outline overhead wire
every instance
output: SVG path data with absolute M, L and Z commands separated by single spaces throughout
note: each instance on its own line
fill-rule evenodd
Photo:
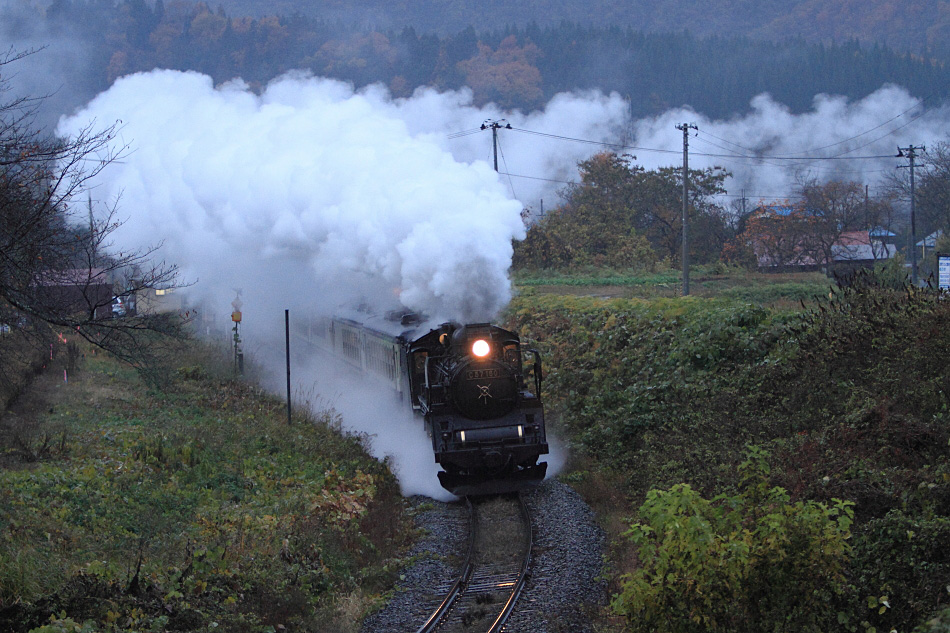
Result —
M 500 137 L 496 137 L 496 141 L 498 149 L 501 154 L 506 173 L 508 172 L 508 168 L 506 162 L 502 146 L 500 139 Z M 513 198 L 517 199 L 517 196 L 514 190 L 513 182 L 510 175 L 508 177 L 509 182 L 509 186 L 511 190 Z
M 787 155 L 783 156 L 764 155 L 752 149 L 722 138 L 703 130 L 697 131 L 697 136 L 702 135 L 700 140 L 727 153 L 691 152 L 693 156 L 734 160 L 754 161 L 780 169 L 808 167 L 820 171 L 825 171 L 821 168 L 813 168 L 812 163 L 822 161 L 878 160 L 894 158 L 893 154 L 885 154 L 854 156 L 848 154 L 873 144 L 920 119 L 927 112 L 923 111 L 905 123 L 866 143 L 832 156 Z M 681 151 L 599 141 L 543 132 L 512 126 L 506 129 L 524 134 L 603 147 L 617 150 L 647 152 L 678 155 Z M 898 119 L 933 97 L 934 93 L 895 116 L 871 128 L 844 140 L 809 150 L 804 153 L 826 149 L 860 138 L 877 130 Z M 570 181 L 511 173 L 505 162 L 505 171 L 501 174 L 507 177 L 514 196 L 513 178 L 521 178 L 576 186 L 577 181 Z M 483 131 L 484 128 L 473 128 L 448 135 L 448 139 L 456 139 Z M 842 171 L 835 168 L 834 173 L 866 174 L 871 173 L 886 173 L 887 169 Z M 707 136 L 749 153 L 742 154 L 707 140 Z M 795 196 L 757 196 L 761 199 L 783 199 Z M 784 165 L 771 161 L 791 161 L 792 164 Z M 733 194 L 722 194 L 726 197 L 738 197 Z M 503 149 L 501 158 L 505 161 Z
M 453 133 L 447 136 L 448 139 L 454 139 L 478 133 L 483 130 L 480 128 L 474 128 L 472 129 L 464 130 Z
M 510 177 L 526 179 L 549 182 L 553 183 L 573 185 L 577 185 L 579 183 L 576 181 L 571 181 L 540 177 L 530 176 L 518 174 L 514 174 L 505 172 L 499 174 Z
M 669 150 L 654 148 L 647 148 L 616 143 L 610 143 L 602 141 L 597 141 L 541 132 L 522 128 L 512 127 L 511 130 L 516 132 L 550 138 L 600 146 L 624 150 L 628 150 L 647 151 L 661 153 L 678 154 L 679 152 L 675 150 Z

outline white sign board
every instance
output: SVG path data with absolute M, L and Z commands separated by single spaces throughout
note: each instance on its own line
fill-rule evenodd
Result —
M 938 254 L 938 287 L 944 289 L 950 290 L 950 254 Z

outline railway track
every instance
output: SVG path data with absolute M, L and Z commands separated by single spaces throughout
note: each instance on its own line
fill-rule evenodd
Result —
M 416 633 L 500 633 L 512 612 L 524 586 L 530 566 L 532 543 L 532 529 L 529 513 L 521 495 L 506 495 L 474 500 L 467 498 L 471 514 L 471 524 L 468 550 L 460 575 L 451 586 L 443 587 L 444 598 Z

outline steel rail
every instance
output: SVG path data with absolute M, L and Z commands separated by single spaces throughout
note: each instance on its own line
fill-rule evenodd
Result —
M 457 605 L 464 604 L 463 597 L 473 594 L 477 595 L 487 589 L 500 587 L 499 578 L 503 581 L 504 586 L 509 587 L 507 600 L 487 631 L 491 633 L 500 633 L 510 617 L 526 583 L 531 561 L 531 555 L 533 544 L 533 532 L 530 515 L 523 496 L 518 494 L 519 511 L 525 528 L 524 555 L 518 568 L 507 579 L 496 573 L 488 577 L 479 577 L 475 575 L 475 562 L 477 546 L 479 522 L 475 505 L 466 497 L 471 515 L 471 533 L 468 550 L 461 572 L 439 605 L 416 633 L 431 633 L 452 621 L 447 617 Z
M 523 495 L 519 493 L 518 498 L 520 508 L 526 531 L 526 549 L 519 576 L 506 603 L 498 617 L 489 629 L 487 633 L 499 633 L 507 622 L 520 596 L 526 582 L 531 561 L 531 554 L 533 547 L 533 531 L 530 514 Z
M 429 633 L 435 630 L 454 605 L 457 600 L 462 594 L 470 581 L 474 568 L 474 554 L 478 528 L 477 515 L 473 504 L 467 496 L 466 501 L 470 511 L 470 538 L 468 551 L 459 578 L 455 581 L 444 599 L 423 625 L 418 629 L 417 633 Z

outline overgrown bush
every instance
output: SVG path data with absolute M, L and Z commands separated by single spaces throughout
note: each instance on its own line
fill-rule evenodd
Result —
M 593 454 L 639 465 L 645 432 L 662 433 L 660 441 L 676 428 L 696 432 L 697 415 L 702 415 L 712 400 L 722 397 L 715 392 L 719 375 L 729 375 L 738 368 L 758 361 L 769 351 L 782 318 L 764 309 L 740 302 L 687 299 L 646 301 L 637 299 L 605 301 L 588 298 L 547 297 L 520 297 L 512 303 L 509 320 L 513 326 L 542 346 L 547 369 L 546 396 L 563 414 L 564 423 L 582 441 L 583 447 Z M 715 443 L 716 437 L 702 438 Z
M 918 516 L 911 516 L 900 510 L 894 510 L 882 518 L 872 520 L 856 532 L 854 544 L 855 582 L 859 596 L 888 596 L 887 607 L 869 610 L 868 623 L 879 631 L 906 631 L 915 625 L 936 615 L 937 605 L 945 604 L 950 596 L 950 551 L 946 548 L 950 538 L 950 518 L 942 516 L 928 519 Z
M 679 484 L 666 491 L 651 490 L 639 511 L 639 521 L 625 534 L 637 547 L 639 567 L 623 577 L 622 592 L 613 598 L 613 609 L 626 617 L 629 630 L 656 633 L 687 633 L 785 631 L 798 633 L 835 630 L 847 623 L 847 615 L 838 610 L 848 595 L 846 574 L 851 548 L 848 542 L 853 514 L 850 502 L 836 500 L 830 505 L 809 501 L 792 502 L 784 489 L 769 487 L 764 453 L 754 450 L 740 468 L 743 479 L 742 491 L 733 495 L 721 494 L 707 501 L 687 484 Z

